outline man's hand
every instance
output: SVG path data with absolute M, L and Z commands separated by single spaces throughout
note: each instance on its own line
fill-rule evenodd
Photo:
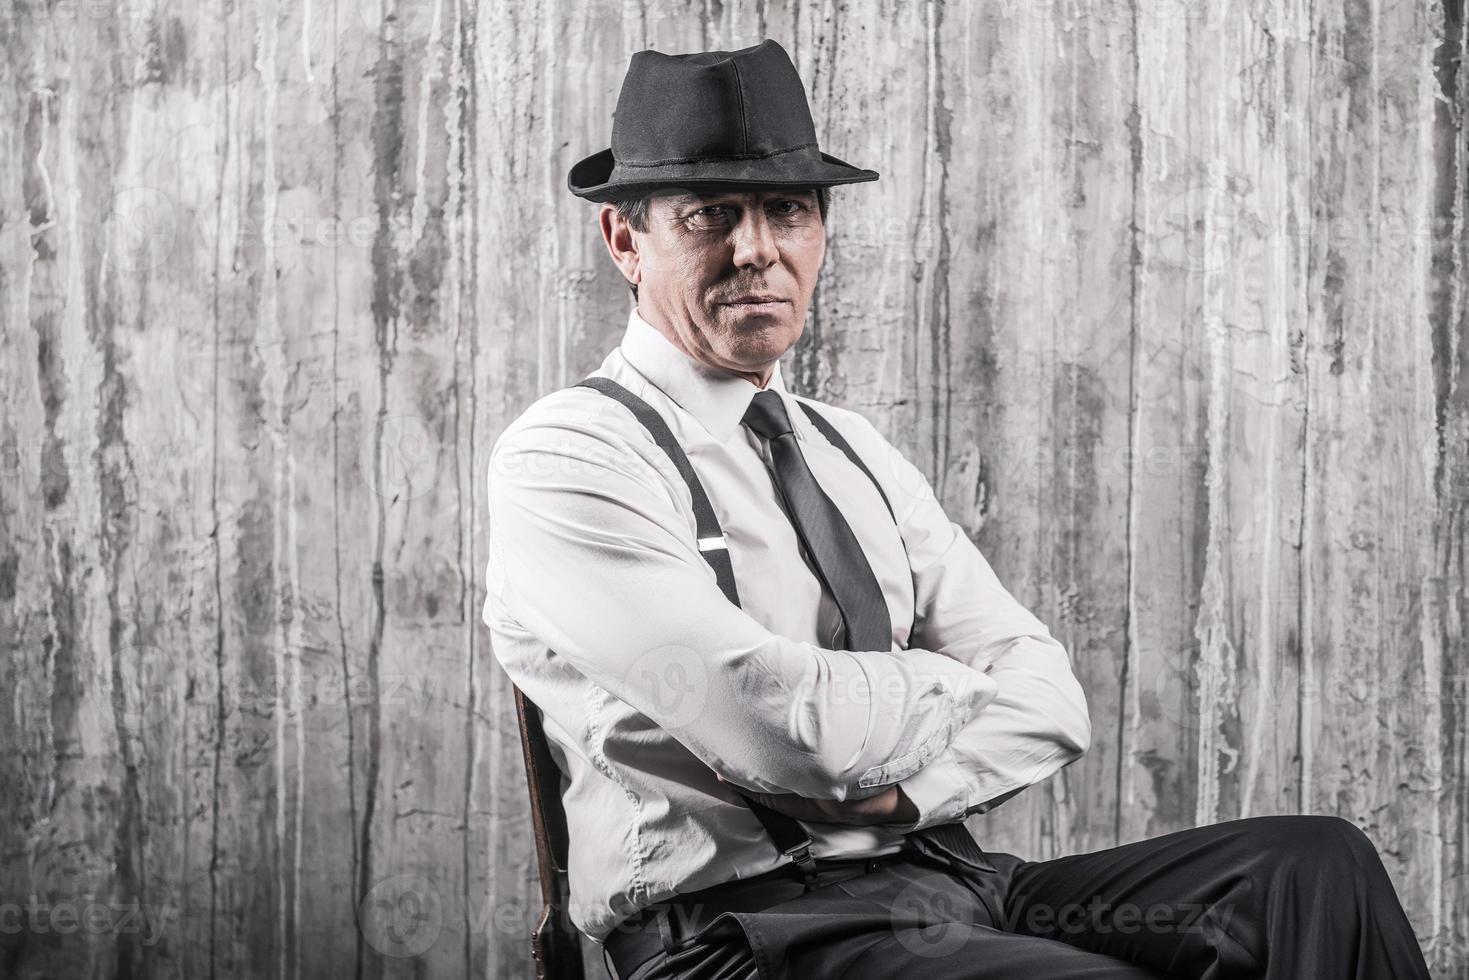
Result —
M 793 793 L 781 794 L 766 794 L 742 789 L 716 773 L 716 778 L 756 801 L 796 819 L 814 822 L 861 825 L 910 823 L 918 819 L 918 809 L 898 785 L 890 786 L 880 794 L 866 799 L 842 801 L 805 798 Z

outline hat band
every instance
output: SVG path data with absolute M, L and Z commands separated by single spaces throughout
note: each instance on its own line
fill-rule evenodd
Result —
M 614 157 L 616 166 L 622 168 L 644 168 L 683 164 L 749 161 L 765 159 L 816 147 L 817 142 L 807 142 L 788 147 L 763 153 L 735 154 L 712 156 L 694 156 L 662 159 L 651 161 L 625 161 Z

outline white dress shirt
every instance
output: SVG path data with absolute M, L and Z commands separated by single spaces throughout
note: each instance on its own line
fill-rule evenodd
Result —
M 815 857 L 871 856 L 896 851 L 904 833 L 983 810 L 1081 757 L 1091 740 L 1085 700 L 1064 648 L 1001 584 L 963 528 L 948 519 L 925 477 L 859 413 L 787 392 L 778 363 L 767 386 L 784 400 L 805 461 L 851 526 L 886 597 L 894 633 L 888 653 L 830 649 L 841 623 L 837 607 L 810 564 L 779 498 L 767 444 L 741 423 L 757 385 L 699 364 L 632 310 L 622 342 L 596 369 L 643 399 L 669 424 L 712 502 L 729 550 L 741 606 L 728 602 L 697 545 L 690 491 L 668 458 L 624 405 L 586 386 L 562 388 L 538 399 L 501 434 L 492 451 L 489 476 L 490 545 L 485 616 L 496 656 L 510 678 L 543 711 L 545 732 L 564 779 L 573 924 L 600 943 L 619 921 L 672 895 L 762 873 L 787 862 L 745 802 L 714 773 L 750 790 L 835 800 L 866 799 L 899 782 L 920 813 L 915 823 L 866 826 L 808 823 Z M 796 402 L 809 402 L 838 429 L 880 482 L 898 520 L 897 526 L 871 481 L 815 428 Z

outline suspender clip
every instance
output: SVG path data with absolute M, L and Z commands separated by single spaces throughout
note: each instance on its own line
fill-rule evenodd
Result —
M 816 879 L 816 868 L 811 851 L 812 840 L 808 837 L 806 839 L 794 847 L 784 852 L 790 856 L 802 874 L 808 891 L 814 886 Z

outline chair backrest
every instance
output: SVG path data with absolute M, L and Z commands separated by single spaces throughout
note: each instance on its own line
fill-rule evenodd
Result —
M 531 935 L 532 948 L 537 980 L 585 980 L 580 947 L 580 934 L 569 918 L 568 830 L 561 798 L 561 774 L 549 749 L 539 708 L 512 684 L 525 763 L 537 857 L 542 889 L 542 914 Z

